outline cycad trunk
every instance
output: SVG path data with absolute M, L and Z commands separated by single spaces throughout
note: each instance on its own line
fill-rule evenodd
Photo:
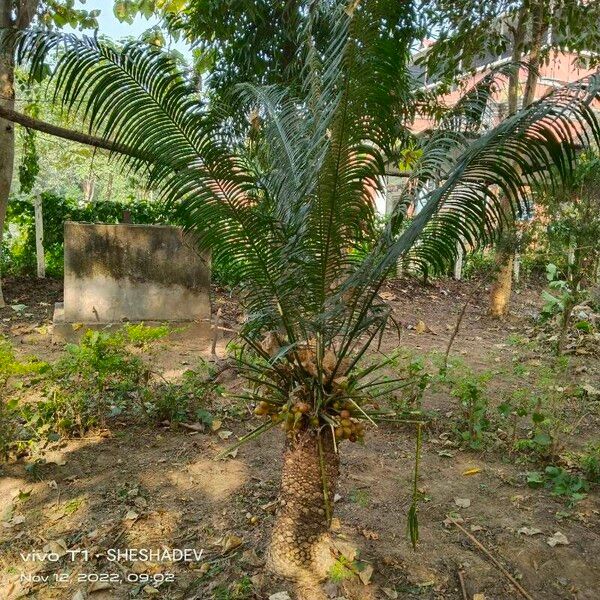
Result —
M 284 453 L 279 507 L 268 553 L 268 565 L 274 572 L 297 583 L 303 599 L 310 600 L 322 597 L 317 585 L 319 581 L 325 578 L 333 560 L 328 534 L 331 520 L 331 509 L 339 472 L 339 457 L 335 450 L 330 428 L 325 428 L 319 437 L 313 431 L 303 431 L 295 439 L 287 441 Z

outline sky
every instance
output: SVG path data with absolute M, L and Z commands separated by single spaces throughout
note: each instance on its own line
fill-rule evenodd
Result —
M 99 9 L 102 12 L 98 18 L 100 33 L 114 39 L 118 39 L 126 37 L 138 37 L 146 30 L 151 28 L 159 23 L 159 19 L 155 18 L 148 20 L 139 15 L 132 24 L 122 23 L 116 18 L 113 12 L 114 0 L 86 0 L 84 3 L 79 0 L 76 3 L 76 8 L 87 10 Z M 189 56 L 190 52 L 187 46 L 182 42 L 172 42 L 171 47 L 177 49 L 185 56 Z

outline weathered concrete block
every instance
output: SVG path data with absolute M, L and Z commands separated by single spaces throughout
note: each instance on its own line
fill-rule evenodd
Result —
M 210 254 L 199 255 L 191 237 L 186 236 L 181 228 L 167 226 L 120 224 L 114 225 L 65 222 L 64 321 L 68 323 L 117 323 L 125 321 L 171 321 L 176 322 L 210 320 Z

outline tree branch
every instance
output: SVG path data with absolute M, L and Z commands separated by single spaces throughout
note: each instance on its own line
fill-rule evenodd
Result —
M 39 120 L 0 105 L 0 118 L 22 125 L 22 126 L 68 140 L 91 146 L 141 159 L 145 159 L 145 157 L 131 147 L 85 133 L 75 131 Z

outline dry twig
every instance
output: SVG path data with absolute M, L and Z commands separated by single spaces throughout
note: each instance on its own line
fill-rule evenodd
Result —
M 471 534 L 458 523 L 458 522 L 448 514 L 447 518 L 451 522 L 463 533 L 468 537 L 470 541 L 490 559 L 493 563 L 510 582 L 521 595 L 528 600 L 535 600 L 516 580 L 486 548 Z

